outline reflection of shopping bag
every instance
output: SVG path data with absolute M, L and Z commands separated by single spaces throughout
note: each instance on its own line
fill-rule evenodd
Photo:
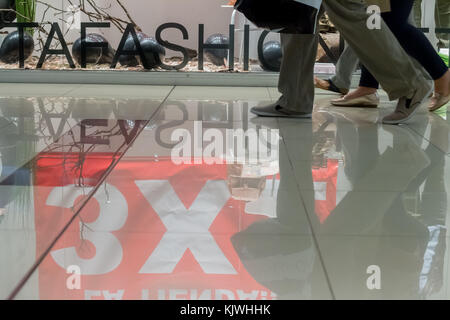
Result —
M 235 9 L 241 12 L 252 22 L 259 27 L 273 31 L 282 33 L 305 34 L 313 34 L 316 30 L 317 18 L 322 0 L 236 0 Z
M 227 179 L 228 187 L 233 198 L 233 199 L 247 201 L 256 201 L 260 196 L 265 187 L 266 181 L 266 176 L 251 175 L 245 174 L 244 165 L 228 165 Z

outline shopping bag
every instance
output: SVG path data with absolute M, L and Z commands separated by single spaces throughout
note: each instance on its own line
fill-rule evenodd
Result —
M 246 16 L 246 18 L 257 26 L 274 32 L 298 34 L 314 34 L 316 31 L 317 19 L 322 0 L 237 0 L 234 7 Z
M 446 65 L 449 66 L 449 55 L 447 55 L 443 53 L 439 53 L 440 56 Z

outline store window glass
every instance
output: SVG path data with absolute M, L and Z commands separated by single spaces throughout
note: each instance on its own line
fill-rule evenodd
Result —
M 279 34 L 265 32 L 248 22 L 243 15 L 233 10 L 232 1 L 224 0 L 169 0 L 153 0 L 149 2 L 137 0 L 0 0 L 0 69 L 42 69 L 61 70 L 86 68 L 91 70 L 162 71 L 247 72 L 278 72 L 282 55 Z M 322 35 L 330 49 L 338 54 L 339 36 L 330 22 L 326 19 L 322 19 L 321 24 Z M 318 62 L 332 62 L 322 47 L 318 53 Z M 14 23 L 30 23 L 19 26 Z M 210 45 L 222 46 L 213 49 Z
M 148 70 L 157 71 L 246 72 L 278 72 L 282 55 L 279 34 L 265 32 L 247 21 L 241 13 L 233 10 L 233 0 L 154 0 L 150 1 L 134 0 L 0 0 L 0 69 L 40 69 L 63 70 L 72 69 L 142 71 Z M 429 36 L 439 50 L 448 57 L 448 34 L 450 11 L 449 0 L 437 0 L 423 1 L 417 0 L 415 6 L 415 23 L 430 29 Z M 343 47 L 339 34 L 325 14 L 320 21 L 320 34 L 323 40 L 318 51 L 316 73 L 334 73 L 333 65 Z

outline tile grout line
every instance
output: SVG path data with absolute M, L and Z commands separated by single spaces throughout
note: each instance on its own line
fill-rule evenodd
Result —
M 410 126 L 409 125 L 406 129 L 411 131 L 414 135 L 418 136 L 429 143 L 430 144 L 439 151 L 445 155 L 450 157 L 450 152 L 448 153 L 444 152 L 441 148 L 431 141 L 431 139 L 426 138 L 426 136 L 425 135 L 421 135 L 417 130 Z
M 102 184 L 111 173 L 135 141 L 140 135 L 143 131 L 145 127 L 153 118 L 157 114 L 174 90 L 176 86 L 172 86 L 172 88 L 155 111 L 145 123 L 140 131 L 136 135 L 133 139 L 126 147 L 121 156 L 107 169 L 105 173 L 102 177 L 99 182 L 93 189 L 86 200 L 82 205 L 73 215 L 71 219 L 68 222 L 62 229 L 48 247 L 34 263 L 29 270 L 19 282 L 9 295 L 6 300 L 13 300 L 25 285 L 36 270 L 62 236 L 69 227 L 75 220 L 79 215 L 84 208 L 98 190 Z
M 330 292 L 332 299 L 332 300 L 336 300 L 336 297 L 334 291 L 332 287 L 331 281 L 326 268 L 322 253 L 320 250 L 320 247 L 312 224 L 311 219 L 308 213 L 308 209 L 304 200 L 298 184 L 297 179 L 295 179 L 295 183 L 297 187 L 297 191 L 301 200 L 303 207 L 305 210 L 305 214 L 309 224 L 311 230 L 313 241 L 317 250 L 318 255 L 323 269 L 324 275 L 326 279 Z M 285 153 L 287 153 L 287 157 L 291 166 L 291 169 L 294 170 L 292 162 L 290 156 L 288 152 Z M 283 139 L 283 144 L 284 144 L 287 149 L 287 147 Z

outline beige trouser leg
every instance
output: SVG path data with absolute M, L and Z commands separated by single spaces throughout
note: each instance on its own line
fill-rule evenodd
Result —
M 341 89 L 350 89 L 351 84 L 352 76 L 359 63 L 359 58 L 351 47 L 346 43 L 345 48 L 338 60 L 336 66 L 336 74 L 330 78 L 334 85 Z M 413 61 L 416 67 L 419 68 L 426 78 L 431 80 L 431 77 L 429 75 L 418 62 L 413 59 Z M 411 12 L 409 22 L 413 25 L 415 25 L 414 18 L 414 12 Z
M 338 60 L 336 66 L 336 74 L 330 78 L 334 85 L 340 89 L 350 89 L 351 85 L 352 76 L 356 69 L 359 63 L 359 60 L 356 54 L 350 46 L 346 42 L 345 48 Z
M 402 48 L 395 37 L 385 23 L 381 20 L 381 29 L 369 30 L 366 25 L 368 17 L 364 0 L 324 0 L 324 6 L 328 14 L 345 39 L 352 48 L 360 60 L 377 79 L 392 101 L 401 97 L 411 97 L 417 87 L 428 85 L 422 71 L 415 64 L 412 59 Z M 314 95 L 313 75 L 318 43 L 318 35 L 304 35 L 282 34 L 281 39 L 283 55 L 278 88 L 282 95 L 277 103 L 287 109 L 300 112 L 311 112 L 313 107 Z
M 393 34 L 382 19 L 381 22 L 381 29 L 375 29 L 371 30 L 367 28 L 368 15 L 366 12 L 366 6 L 364 0 L 324 0 L 324 6 L 330 18 L 337 27 L 344 38 L 353 49 L 361 61 L 380 83 L 389 96 L 392 101 L 404 96 L 411 97 L 417 87 L 428 85 L 426 80 L 421 70 L 415 66 L 413 60 L 403 49 Z

